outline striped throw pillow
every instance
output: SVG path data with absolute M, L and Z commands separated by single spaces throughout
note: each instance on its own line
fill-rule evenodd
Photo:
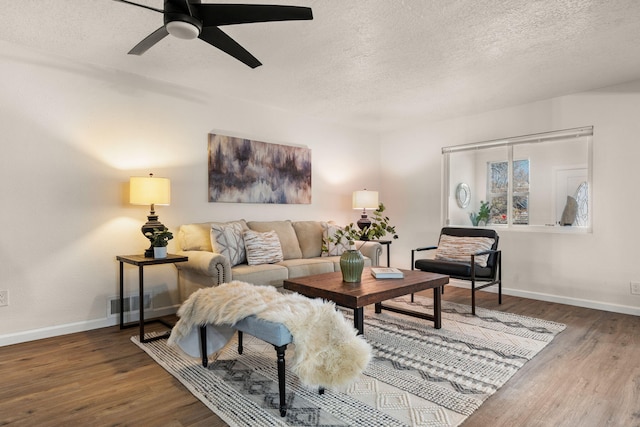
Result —
M 435 254 L 435 259 L 443 260 L 447 261 L 464 262 L 470 263 L 470 255 L 487 250 L 491 249 L 494 243 L 494 239 L 485 237 L 461 237 L 442 234 L 440 240 L 438 247 Z M 481 267 L 486 267 L 489 255 L 475 256 L 475 263 Z
M 279 238 L 275 231 L 262 232 L 256 232 L 252 230 L 245 230 L 243 234 L 246 251 L 247 261 L 248 265 L 270 264 L 283 261 L 283 254 Z

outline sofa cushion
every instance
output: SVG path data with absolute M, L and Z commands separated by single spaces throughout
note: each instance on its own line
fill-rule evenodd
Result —
M 344 237 L 336 242 L 329 242 L 328 239 L 329 237 L 333 237 L 337 231 L 344 228 L 335 224 L 323 222 L 322 224 L 323 230 L 323 241 L 327 248 L 327 252 L 322 252 L 322 256 L 337 256 L 342 255 L 345 251 L 349 249 L 349 244 L 348 240 Z
M 292 223 L 294 230 L 295 230 L 303 258 L 309 258 L 320 257 L 322 252 L 323 230 L 321 222 L 317 221 L 297 221 Z
M 290 220 L 285 221 L 251 221 L 247 223 L 249 229 L 259 232 L 275 231 L 279 239 L 282 250 L 283 259 L 291 259 L 302 258 L 302 254 L 296 233 Z
M 243 234 L 246 250 L 247 263 L 250 265 L 270 264 L 279 262 L 283 260 L 283 255 L 280 241 L 276 232 L 274 231 L 263 232 L 263 233 L 250 230 L 245 230 Z
M 289 274 L 289 278 L 294 278 L 325 273 L 334 272 L 335 268 L 334 264 L 330 258 L 322 257 L 324 258 L 319 257 L 315 258 L 307 258 L 287 260 L 283 261 L 277 264 L 287 267 Z
M 439 260 L 471 263 L 470 255 L 491 249 L 495 241 L 494 239 L 485 237 L 461 237 L 442 234 L 434 258 Z M 475 263 L 481 267 L 486 267 L 489 255 L 475 256 Z
M 221 254 L 229 259 L 231 266 L 237 265 L 246 262 L 246 254 L 243 233 L 247 228 L 245 221 L 235 221 L 227 223 L 211 223 L 211 246 L 213 251 Z
M 248 282 L 257 285 L 269 285 L 279 287 L 283 286 L 283 281 L 289 277 L 287 268 L 278 264 L 265 264 L 250 266 L 246 264 L 241 264 L 231 268 L 233 280 L 238 280 Z

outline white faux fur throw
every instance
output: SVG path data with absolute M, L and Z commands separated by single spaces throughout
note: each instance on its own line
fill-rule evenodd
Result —
M 297 293 L 283 294 L 270 286 L 257 286 L 239 281 L 233 281 L 215 287 L 197 290 L 183 303 L 178 312 L 179 320 L 173 329 L 168 344 L 177 345 L 201 325 L 207 324 L 222 325 L 232 325 L 247 316 L 254 315 L 261 319 L 284 324 L 292 335 L 295 348 L 291 369 L 304 384 L 315 386 L 334 387 L 348 384 L 355 380 L 366 367 L 371 357 L 371 347 L 335 307 L 334 303 L 305 297 Z

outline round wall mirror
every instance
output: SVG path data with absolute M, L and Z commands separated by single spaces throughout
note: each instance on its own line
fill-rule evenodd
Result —
M 465 208 L 469 205 L 471 196 L 470 189 L 468 185 L 464 183 L 460 183 L 457 187 L 455 192 L 456 198 L 457 203 L 460 208 Z

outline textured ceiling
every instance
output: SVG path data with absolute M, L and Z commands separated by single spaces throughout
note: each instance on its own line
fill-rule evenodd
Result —
M 313 9 L 314 21 L 251 24 L 222 27 L 265 65 L 253 70 L 201 41 L 166 38 L 140 57 L 125 54 L 139 41 L 162 24 L 162 14 L 110 0 L 1 0 L 0 39 L 83 63 L 145 76 L 211 94 L 222 94 L 298 112 L 321 119 L 382 131 L 421 121 L 431 121 L 520 104 L 634 80 L 640 78 L 640 1 L 634 0 L 403 0 L 281 0 L 240 2 L 308 6 Z M 162 9 L 163 0 L 138 0 L 142 4 Z

